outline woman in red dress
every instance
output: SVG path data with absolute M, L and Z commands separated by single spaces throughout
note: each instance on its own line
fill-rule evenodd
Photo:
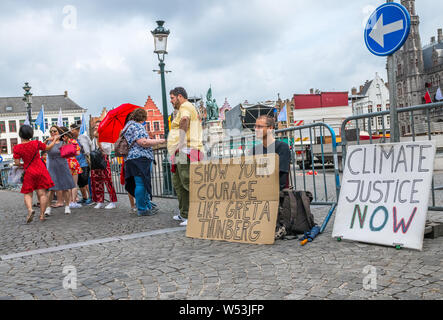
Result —
M 29 223 L 32 221 L 35 212 L 32 208 L 32 202 L 33 192 L 36 191 L 40 204 L 40 220 L 45 221 L 44 213 L 48 204 L 47 194 L 46 190 L 54 186 L 54 184 L 45 165 L 40 156 L 40 151 L 46 151 L 51 149 L 59 139 L 58 136 L 49 146 L 39 141 L 31 141 L 33 134 L 32 126 L 24 125 L 20 127 L 19 135 L 22 140 L 22 143 L 15 146 L 13 150 L 14 165 L 18 166 L 22 166 L 25 170 L 21 192 L 24 194 L 24 201 L 28 210 L 28 214 L 26 222 Z M 21 158 L 23 160 L 23 164 L 19 163 Z

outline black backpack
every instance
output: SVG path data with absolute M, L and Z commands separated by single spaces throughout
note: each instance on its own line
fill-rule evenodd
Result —
M 94 170 L 103 170 L 107 168 L 107 163 L 101 151 L 97 149 L 92 151 L 91 151 L 90 155 L 91 169 Z
M 314 218 L 310 209 L 310 204 L 313 200 L 312 193 L 308 191 L 298 191 L 287 189 L 280 192 L 280 198 L 279 209 L 276 227 L 275 239 L 282 239 L 287 236 L 295 236 L 298 234 L 303 234 L 310 231 L 315 225 Z

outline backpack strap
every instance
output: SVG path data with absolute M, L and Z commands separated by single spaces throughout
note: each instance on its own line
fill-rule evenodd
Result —
M 39 152 L 38 146 L 37 144 L 37 149 L 32 159 L 26 168 L 25 170 L 24 168 L 24 172 L 26 172 L 26 171 L 30 166 L 35 158 L 38 152 Z
M 289 190 L 288 192 L 289 198 L 290 208 L 291 214 L 291 218 L 294 217 L 295 216 L 296 218 L 297 206 L 297 200 L 293 190 Z M 296 224 L 294 223 L 296 222 L 291 219 L 290 224 L 292 225 Z

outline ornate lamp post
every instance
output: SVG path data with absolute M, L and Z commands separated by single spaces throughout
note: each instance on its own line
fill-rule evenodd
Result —
M 164 21 L 156 21 L 158 26 L 155 30 L 151 31 L 154 38 L 154 44 L 155 48 L 154 52 L 158 55 L 161 79 L 162 92 L 163 108 L 164 127 L 165 135 L 165 139 L 167 136 L 169 131 L 168 124 L 168 113 L 166 96 L 165 77 L 165 65 L 164 60 L 167 53 L 167 39 L 170 31 L 163 27 Z
M 32 95 L 33 95 L 30 91 L 31 87 L 29 86 L 28 82 L 26 82 L 24 87 L 23 88 L 25 91 L 23 100 L 27 105 L 28 119 L 31 126 L 32 126 Z
M 159 63 L 161 79 L 162 94 L 163 112 L 164 128 L 165 138 L 166 140 L 169 132 L 168 112 L 166 95 L 165 76 L 165 65 L 164 60 L 167 53 L 167 39 L 169 35 L 170 31 L 163 27 L 165 21 L 160 20 L 156 22 L 158 27 L 150 33 L 154 36 L 154 51 L 157 55 L 160 63 Z M 172 195 L 172 183 L 170 173 L 170 165 L 167 159 L 167 151 L 165 148 L 164 153 L 164 157 L 162 162 L 163 172 L 163 195 Z

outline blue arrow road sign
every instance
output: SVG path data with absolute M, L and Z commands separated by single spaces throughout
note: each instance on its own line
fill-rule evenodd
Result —
M 0 163 L 4 162 L 3 161 L 3 159 L 0 155 Z
M 392 54 L 401 48 L 407 39 L 410 31 L 411 21 L 410 15 L 406 8 L 402 5 L 397 3 L 392 2 L 384 4 L 377 8 L 375 12 L 370 17 L 365 29 L 365 43 L 371 53 L 378 56 L 387 56 Z

